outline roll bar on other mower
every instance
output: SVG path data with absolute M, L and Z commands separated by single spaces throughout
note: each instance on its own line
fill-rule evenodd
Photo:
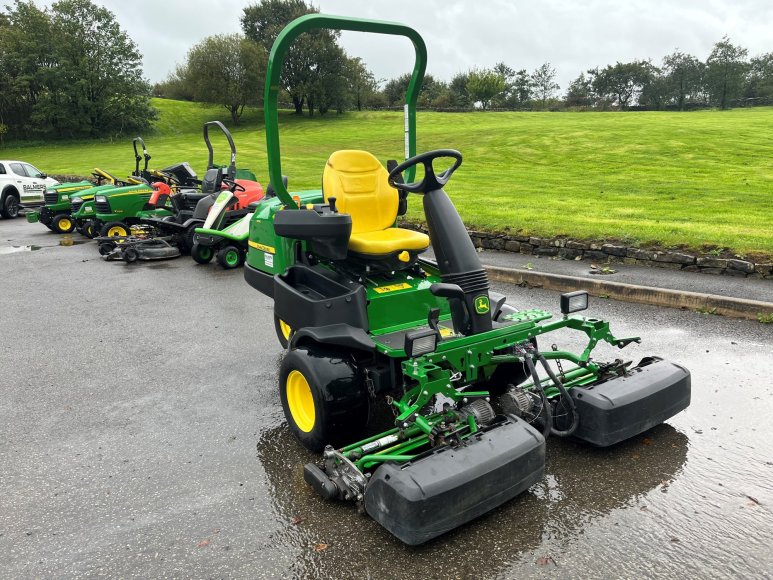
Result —
M 212 126 L 218 127 L 224 134 L 229 144 L 231 152 L 230 163 L 227 169 L 226 177 L 231 180 L 235 179 L 236 173 L 236 148 L 230 132 L 221 121 L 211 121 L 205 123 L 203 127 L 203 137 L 208 150 L 208 158 L 207 169 L 211 169 L 215 168 L 214 161 L 214 151 L 209 136 L 209 127 Z
M 147 150 L 146 145 L 141 136 L 137 136 L 132 141 L 135 157 L 135 171 L 133 175 L 137 177 L 144 177 L 147 175 L 149 162 L 152 159 Z M 141 144 L 143 155 L 141 156 L 138 151 L 137 146 L 138 141 Z M 139 165 L 144 157 L 144 169 L 140 173 Z
M 405 159 L 412 158 L 416 153 L 416 104 L 426 69 L 427 57 L 426 45 L 420 35 L 414 29 L 400 23 L 317 14 L 307 14 L 296 19 L 285 27 L 274 42 L 268 60 L 264 98 L 264 107 L 269 176 L 277 195 L 286 208 L 298 208 L 282 181 L 281 157 L 279 140 L 278 97 L 280 90 L 280 78 L 286 54 L 295 39 L 302 33 L 318 29 L 342 30 L 402 36 L 409 38 L 414 46 L 416 58 L 406 94 L 405 113 Z M 413 181 L 415 166 L 406 171 L 407 182 Z

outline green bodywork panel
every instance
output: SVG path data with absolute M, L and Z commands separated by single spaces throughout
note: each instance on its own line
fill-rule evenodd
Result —
M 92 182 L 84 180 L 84 181 L 73 183 L 63 183 L 53 186 L 46 187 L 46 192 L 56 191 L 58 195 L 58 201 L 54 204 L 46 204 L 46 208 L 53 212 L 69 212 L 71 208 L 71 200 L 74 196 L 83 198 L 82 192 L 95 187 Z
M 89 220 L 95 218 L 94 199 L 96 195 L 107 193 L 106 192 L 116 188 L 116 185 L 112 184 L 106 184 L 98 186 L 93 186 L 89 189 L 81 191 L 77 196 L 83 198 L 84 202 L 79 210 L 71 215 L 76 220 Z
M 247 264 L 267 274 L 272 275 L 282 273 L 290 266 L 294 264 L 294 256 L 292 250 L 295 240 L 276 236 L 274 229 L 273 220 L 275 212 L 284 210 L 283 202 L 277 197 L 264 198 L 258 205 L 250 223 L 249 234 L 249 246 L 247 256 Z M 322 203 L 322 190 L 310 190 L 292 194 L 291 199 L 295 196 L 299 197 L 301 205 Z
M 106 214 L 98 213 L 93 217 L 101 222 L 137 220 L 142 217 L 163 216 L 171 215 L 171 211 L 161 210 L 153 210 L 149 211 L 144 209 L 154 190 L 149 186 L 144 184 L 114 188 L 103 192 L 110 204 L 111 212 Z

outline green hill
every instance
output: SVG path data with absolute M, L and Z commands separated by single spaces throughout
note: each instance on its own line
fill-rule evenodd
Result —
M 418 113 L 418 150 L 452 147 L 463 152 L 464 161 L 447 188 L 470 228 L 526 233 L 539 236 L 566 235 L 576 238 L 622 240 L 630 245 L 652 242 L 667 246 L 728 248 L 747 255 L 773 254 L 773 107 L 727 111 L 592 113 L 442 113 L 422 112 Z M 403 156 L 403 124 L 401 112 L 355 112 L 311 118 L 297 118 L 288 112 L 282 119 L 283 172 L 289 176 L 291 189 L 319 187 L 324 163 L 331 152 L 345 148 L 369 149 L 383 161 Z M 155 168 L 186 159 L 201 173 L 207 156 L 200 129 L 204 121 L 218 119 L 231 126 L 225 109 L 167 100 L 154 100 L 160 114 L 154 133 L 144 135 Z M 133 156 L 129 139 L 114 142 L 58 142 L 45 145 L 7 146 L 0 156 L 22 158 L 50 173 L 87 174 L 94 165 L 122 174 L 131 170 Z M 247 111 L 241 127 L 231 127 L 238 150 L 238 165 L 252 169 L 261 181 L 267 181 L 262 111 Z M 218 137 L 215 144 L 223 162 L 227 161 L 226 141 Z M 410 217 L 420 219 L 418 197 L 414 197 Z

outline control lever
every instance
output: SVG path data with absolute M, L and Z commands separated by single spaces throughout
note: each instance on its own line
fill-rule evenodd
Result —
M 336 207 L 336 197 L 329 197 L 328 200 L 329 207 L 332 213 L 338 213 L 338 211 Z
M 436 296 L 446 298 L 455 298 L 464 301 L 465 295 L 461 287 L 455 284 L 445 283 L 435 283 L 430 286 L 430 292 Z

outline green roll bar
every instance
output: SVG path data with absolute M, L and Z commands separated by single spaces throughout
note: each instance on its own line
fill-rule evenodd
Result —
M 345 30 L 404 36 L 411 40 L 415 48 L 416 60 L 406 94 L 405 115 L 405 159 L 416 155 L 416 104 L 426 68 L 427 54 L 425 43 L 419 34 L 414 29 L 398 23 L 318 14 L 309 14 L 298 18 L 289 23 L 278 36 L 273 45 L 268 60 L 264 98 L 264 106 L 269 178 L 277 195 L 287 209 L 297 207 L 282 181 L 281 159 L 279 139 L 278 98 L 280 87 L 280 77 L 286 54 L 292 43 L 301 33 L 316 29 Z M 406 177 L 409 182 L 413 180 L 414 167 L 408 170 Z

